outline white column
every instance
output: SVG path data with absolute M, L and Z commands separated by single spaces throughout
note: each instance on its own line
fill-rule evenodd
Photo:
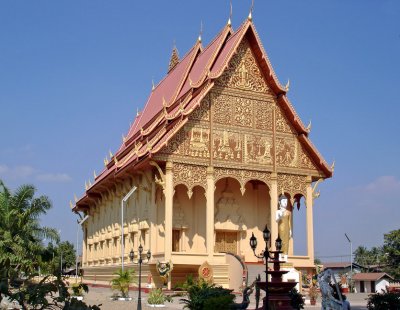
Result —
M 312 181 L 311 177 L 308 177 L 307 193 L 306 202 L 306 211 L 307 233 L 307 254 L 312 264 L 314 263 L 314 249 L 313 228 L 313 198 Z
M 206 196 L 207 200 L 206 205 L 206 246 L 208 257 L 208 262 L 212 262 L 213 258 L 214 248 L 214 190 L 215 186 L 214 181 L 213 167 L 209 166 L 207 169 L 207 189 Z
M 173 172 L 172 170 L 173 166 L 172 162 L 166 162 L 165 184 L 165 241 L 165 260 L 168 261 L 171 259 L 172 253 L 172 227 L 173 205 L 173 197 L 174 193 L 173 182 Z
M 278 224 L 275 219 L 275 215 L 277 210 L 278 200 L 278 190 L 277 175 L 276 173 L 272 173 L 271 177 L 270 202 L 271 202 L 270 209 L 270 217 L 271 221 L 270 225 L 268 225 L 271 232 L 271 245 L 274 250 L 275 248 L 275 240 L 277 239 L 278 235 Z M 263 227 L 260 229 L 262 230 L 265 228 Z

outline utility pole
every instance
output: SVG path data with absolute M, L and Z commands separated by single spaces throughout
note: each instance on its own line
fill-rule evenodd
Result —
M 350 274 L 350 293 L 352 290 L 352 284 L 353 268 L 353 258 L 352 251 L 353 253 L 352 248 L 352 242 L 346 233 L 345 232 L 345 236 L 350 244 L 350 265 L 351 269 Z

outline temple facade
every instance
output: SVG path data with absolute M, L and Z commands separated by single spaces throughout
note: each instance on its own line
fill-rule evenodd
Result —
M 254 255 L 248 242 L 253 232 L 261 244 L 263 230 L 266 224 L 271 232 L 271 249 L 278 234 L 278 225 L 275 221 L 279 194 L 284 193 L 289 199 L 288 211 L 298 208 L 306 208 L 307 254 L 302 256 L 293 255 L 293 238 L 290 242 L 287 262 L 299 270 L 312 269 L 314 264 L 313 217 L 313 203 L 316 196 L 316 183 L 332 176 L 333 168 L 328 165 L 310 141 L 309 132 L 296 113 L 287 96 L 288 88 L 279 83 L 251 19 L 247 19 L 236 31 L 228 23 L 207 46 L 203 47 L 200 38 L 181 60 L 174 49 L 167 76 L 153 88 L 143 111 L 139 113 L 116 154 L 104 160 L 105 168 L 86 188 L 84 196 L 75 202 L 71 210 L 89 215 L 83 224 L 83 267 L 85 279 L 91 281 L 109 281 L 113 272 L 121 266 L 123 256 L 125 266 L 135 268 L 139 245 L 151 253 L 151 260 L 144 266 L 143 281 L 159 287 L 164 283 L 158 265 L 168 263 L 174 268 L 167 280 L 170 287 L 190 273 L 197 275 L 200 265 L 208 264 L 214 282 L 233 289 L 235 274 L 241 277 L 243 264 L 262 264 Z M 128 199 L 121 219 L 122 200 L 132 188 L 136 188 Z M 132 250 L 135 254 L 133 263 L 128 256 Z

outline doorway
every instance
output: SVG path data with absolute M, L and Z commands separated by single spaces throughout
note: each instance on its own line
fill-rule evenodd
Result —
M 237 232 L 225 231 L 216 231 L 215 252 L 226 252 L 234 254 L 237 254 L 238 233 Z

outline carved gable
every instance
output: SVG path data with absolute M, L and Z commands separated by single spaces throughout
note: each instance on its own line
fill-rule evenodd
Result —
M 222 86 L 236 89 L 253 91 L 261 93 L 267 93 L 272 94 L 272 92 L 266 83 L 264 79 L 248 42 L 245 37 L 239 45 L 235 54 L 230 61 L 228 66 L 220 78 L 216 82 L 216 86 Z

